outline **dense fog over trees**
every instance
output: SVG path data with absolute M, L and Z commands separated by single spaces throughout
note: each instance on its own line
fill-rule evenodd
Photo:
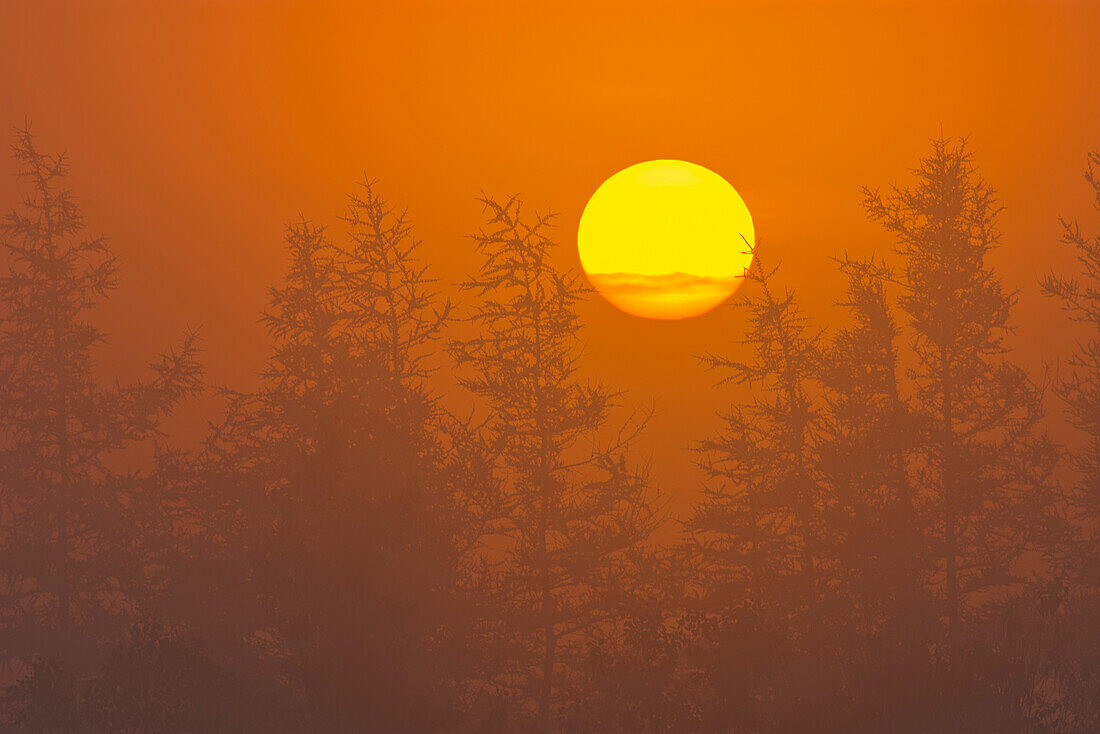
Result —
M 674 517 L 665 498 L 688 488 L 656 485 L 636 444 L 650 416 L 586 364 L 579 303 L 590 295 L 582 275 L 562 270 L 553 254 L 568 241 L 539 202 L 489 195 L 476 202 L 484 223 L 467 241 L 479 265 L 460 283 L 443 278 L 421 252 L 413 223 L 369 176 L 352 187 L 339 221 L 296 219 L 285 226 L 286 269 L 260 317 L 270 346 L 258 383 L 248 390 L 206 382 L 201 330 L 169 336 L 135 383 L 106 378 L 95 357 L 106 339 L 94 312 L 126 274 L 106 239 L 87 230 L 64 157 L 45 153 L 28 126 L 11 139 L 25 198 L 6 203 L 0 238 L 0 711 L 5 732 L 110 732 L 715 732 L 1096 732 L 1100 716 L 1100 154 L 1084 161 L 1097 210 L 1066 213 L 1062 246 L 1076 253 L 1076 270 L 1040 274 L 1038 284 L 1003 283 L 987 256 L 1000 243 L 1002 203 L 967 140 L 937 137 L 896 185 L 851 192 L 893 246 L 869 258 L 835 257 L 846 288 L 833 295 L 837 317 L 823 318 L 785 281 L 781 255 L 762 240 L 733 303 L 746 325 L 698 363 L 718 384 L 742 385 L 743 401 L 713 390 L 717 431 L 682 436 L 685 461 L 697 461 L 707 480 L 690 513 Z M 1017 286 L 1040 287 L 1086 335 L 1053 377 L 1028 373 L 1011 347 Z M 197 448 L 178 443 L 163 427 L 174 410 L 195 400 L 218 408 Z M 1073 431 L 1071 447 L 1050 438 Z

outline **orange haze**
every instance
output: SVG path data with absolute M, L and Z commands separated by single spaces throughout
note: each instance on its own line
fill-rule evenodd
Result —
M 122 288 L 102 314 L 114 338 L 104 362 L 111 370 L 132 373 L 127 357 L 166 347 L 186 324 L 202 326 L 213 381 L 246 386 L 260 366 L 266 342 L 257 320 L 271 285 L 283 272 L 282 226 L 300 214 L 335 225 L 354 181 L 367 171 L 395 203 L 406 205 L 438 276 L 456 282 L 475 265 L 467 235 L 481 220 L 475 195 L 521 193 L 533 207 L 560 211 L 561 260 L 578 268 L 574 235 L 585 200 L 608 175 L 643 159 L 673 158 L 697 162 L 724 176 L 741 192 L 753 214 L 762 258 L 782 266 L 815 315 L 827 320 L 836 290 L 829 257 L 886 248 L 884 236 L 862 216 L 858 186 L 901 179 L 939 132 L 969 135 L 983 173 L 1005 198 L 1003 247 L 995 257 L 1006 283 L 1022 290 L 1016 323 L 1036 369 L 1063 353 L 1068 337 L 1054 308 L 1037 295 L 1036 276 L 1071 259 L 1057 246 L 1059 215 L 1088 214 L 1088 192 L 1080 177 L 1086 151 L 1100 146 L 1100 2 L 579 2 L 573 3 L 473 2 L 311 3 L 283 2 L 7 2 L 0 25 L 0 122 L 6 129 L 31 119 L 43 149 L 70 151 L 75 188 L 93 230 L 108 234 L 124 261 Z M 656 476 L 667 490 L 694 486 L 699 479 L 682 447 L 710 431 L 717 396 L 691 355 L 730 350 L 741 329 L 740 317 L 725 307 L 689 321 L 642 321 L 596 299 L 584 306 L 590 368 L 661 411 L 646 439 Z M 0 198 L 6 209 L 17 201 L 13 162 L 0 160 Z

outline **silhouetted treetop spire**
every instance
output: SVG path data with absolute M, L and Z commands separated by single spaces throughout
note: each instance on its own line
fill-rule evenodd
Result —
M 128 384 L 102 384 L 96 370 L 95 351 L 106 339 L 88 315 L 115 287 L 119 263 L 103 237 L 85 237 L 83 218 L 71 192 L 63 186 L 69 168 L 63 156 L 41 154 L 28 127 L 18 130 L 12 150 L 30 190 L 21 208 L 6 215 L 0 225 L 0 244 L 8 266 L 0 281 L 0 486 L 0 553 L 5 559 L 0 579 L 0 661 L 7 664 L 46 658 L 66 663 L 70 673 L 88 671 L 123 624 L 128 604 L 134 604 L 149 583 L 145 539 L 137 536 L 141 473 L 112 470 L 111 455 L 135 442 L 157 437 L 163 420 L 181 400 L 201 388 L 198 339 L 194 331 L 186 332 L 179 346 L 151 362 L 152 379 Z
M 551 237 L 552 214 L 525 216 L 517 196 L 501 201 L 483 196 L 487 223 L 474 239 L 483 263 L 463 287 L 478 297 L 469 307 L 469 319 L 477 334 L 450 342 L 450 352 L 459 370 L 458 382 L 486 402 L 488 442 L 499 452 L 494 469 L 502 484 L 498 524 L 505 562 L 492 565 L 484 581 L 492 630 L 486 641 L 487 648 L 504 650 L 499 659 L 486 665 L 482 685 L 512 691 L 519 716 L 532 716 L 539 731 L 551 731 L 563 705 L 576 695 L 580 659 L 599 624 L 614 618 L 614 602 L 630 588 L 646 543 L 658 518 L 645 474 L 630 465 L 625 452 L 644 420 L 623 430 L 608 425 L 617 392 L 579 376 L 580 324 L 576 306 L 586 290 L 575 274 L 557 268 L 551 258 L 557 244 Z
M 345 286 L 358 315 L 352 325 L 384 359 L 389 372 L 399 380 L 423 379 L 434 369 L 428 363 L 429 345 L 439 337 L 452 312 L 452 302 L 434 290 L 436 279 L 429 276 L 427 265 L 419 260 L 417 254 L 421 243 L 413 237 L 411 224 L 405 212 L 394 209 L 378 194 L 376 181 L 364 176 L 356 191 L 349 195 L 348 211 L 344 219 L 349 228 L 350 246 L 341 249 L 346 280 Z

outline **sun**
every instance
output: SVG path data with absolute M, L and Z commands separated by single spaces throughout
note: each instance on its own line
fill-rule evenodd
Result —
M 703 314 L 725 301 L 739 286 L 750 263 L 755 234 L 749 210 L 735 188 L 719 175 L 702 166 L 679 160 L 652 160 L 628 167 L 607 179 L 590 198 L 580 219 L 577 244 L 582 265 L 594 288 L 619 309 L 637 316 L 655 319 L 683 319 Z

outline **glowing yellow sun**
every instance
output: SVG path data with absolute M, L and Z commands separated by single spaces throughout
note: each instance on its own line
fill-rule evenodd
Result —
M 752 258 L 748 251 L 755 241 L 752 219 L 743 199 L 721 176 L 699 165 L 677 160 L 654 160 L 633 165 L 611 176 L 594 192 L 579 221 L 578 244 L 581 263 L 594 287 L 610 302 L 628 314 L 657 319 L 681 319 L 703 314 L 726 300 L 740 284 Z

